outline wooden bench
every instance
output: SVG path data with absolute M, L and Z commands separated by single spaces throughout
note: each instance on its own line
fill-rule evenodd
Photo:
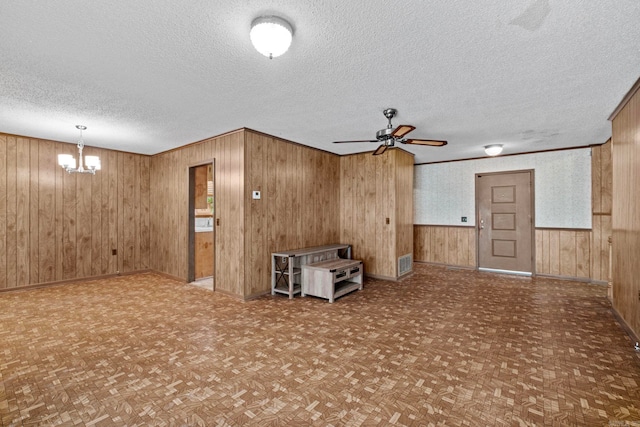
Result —
M 302 285 L 301 296 L 309 295 L 327 299 L 332 303 L 337 298 L 353 291 L 363 289 L 363 266 L 361 260 L 343 259 L 332 259 L 316 263 L 308 264 L 302 266 Z
M 310 264 L 332 259 L 341 258 L 351 258 L 351 247 L 347 244 L 333 244 L 271 253 L 272 268 L 271 283 L 272 296 L 277 293 L 284 294 L 292 298 L 296 294 L 301 292 L 301 267 L 306 264 Z

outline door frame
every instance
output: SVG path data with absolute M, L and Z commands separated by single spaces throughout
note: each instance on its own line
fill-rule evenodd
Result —
M 475 229 L 476 243 L 476 270 L 480 270 L 480 219 L 478 193 L 478 176 L 497 175 L 502 175 L 520 173 L 529 173 L 530 177 L 530 188 L 531 224 L 531 276 L 536 276 L 536 264 L 535 213 L 535 169 L 522 169 L 520 170 L 497 171 L 493 172 L 475 173 L 474 178 L 475 204 L 475 211 L 476 225 Z M 513 274 L 517 274 L 519 272 L 512 272 Z M 523 275 L 529 275 L 524 273 L 523 273 Z
M 188 199 L 187 232 L 188 239 L 187 249 L 187 283 L 195 282 L 195 189 L 195 167 L 211 165 L 212 169 L 212 177 L 214 189 L 213 204 L 215 213 L 217 211 L 216 204 L 217 194 L 216 190 L 215 169 L 215 158 L 212 158 L 189 164 L 187 167 Z M 213 289 L 215 292 L 216 284 L 215 278 L 217 269 L 216 266 L 217 261 L 216 252 L 216 225 L 214 216 L 213 223 L 213 275 L 212 279 L 213 283 Z

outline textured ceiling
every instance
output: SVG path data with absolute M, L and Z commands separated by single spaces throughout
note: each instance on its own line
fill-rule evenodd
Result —
M 246 127 L 340 154 L 374 150 L 376 143 L 330 144 L 333 140 L 374 139 L 376 131 L 387 124 L 381 110 L 390 106 L 400 110 L 393 124 L 414 124 L 417 128 L 410 137 L 446 139 L 450 144 L 442 148 L 402 146 L 415 154 L 416 163 L 484 156 L 481 146 L 492 143 L 505 143 L 505 154 L 603 143 L 610 135 L 609 115 L 640 75 L 640 0 L 547 0 L 321 1 L 305 2 L 289 0 L 258 1 L 176 0 L 0 0 L 0 132 L 73 142 L 77 139 L 76 124 L 86 124 L 85 143 L 90 145 L 148 154 L 153 154 L 242 127 Z M 271 61 L 254 51 L 248 36 L 251 20 L 265 14 L 277 14 L 292 22 L 295 37 L 288 53 Z

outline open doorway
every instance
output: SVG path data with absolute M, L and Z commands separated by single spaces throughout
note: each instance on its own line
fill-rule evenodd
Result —
M 213 160 L 189 167 L 189 237 L 188 241 L 189 253 L 187 282 L 213 291 L 215 287 L 215 228 L 214 223 L 215 201 L 214 168 Z

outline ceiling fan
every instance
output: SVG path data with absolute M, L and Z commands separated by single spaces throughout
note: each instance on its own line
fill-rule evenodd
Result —
M 379 142 L 383 143 L 373 152 L 373 155 L 379 155 L 384 153 L 389 147 L 393 147 L 396 143 L 433 146 L 443 146 L 447 144 L 447 141 L 441 140 L 407 139 L 403 137 L 416 128 L 411 125 L 399 125 L 394 129 L 391 122 L 393 117 L 397 114 L 397 110 L 393 108 L 388 108 L 383 111 L 384 116 L 388 119 L 388 123 L 387 127 L 376 132 L 376 140 L 364 140 L 342 141 L 334 141 L 334 143 L 346 143 L 369 142 Z

